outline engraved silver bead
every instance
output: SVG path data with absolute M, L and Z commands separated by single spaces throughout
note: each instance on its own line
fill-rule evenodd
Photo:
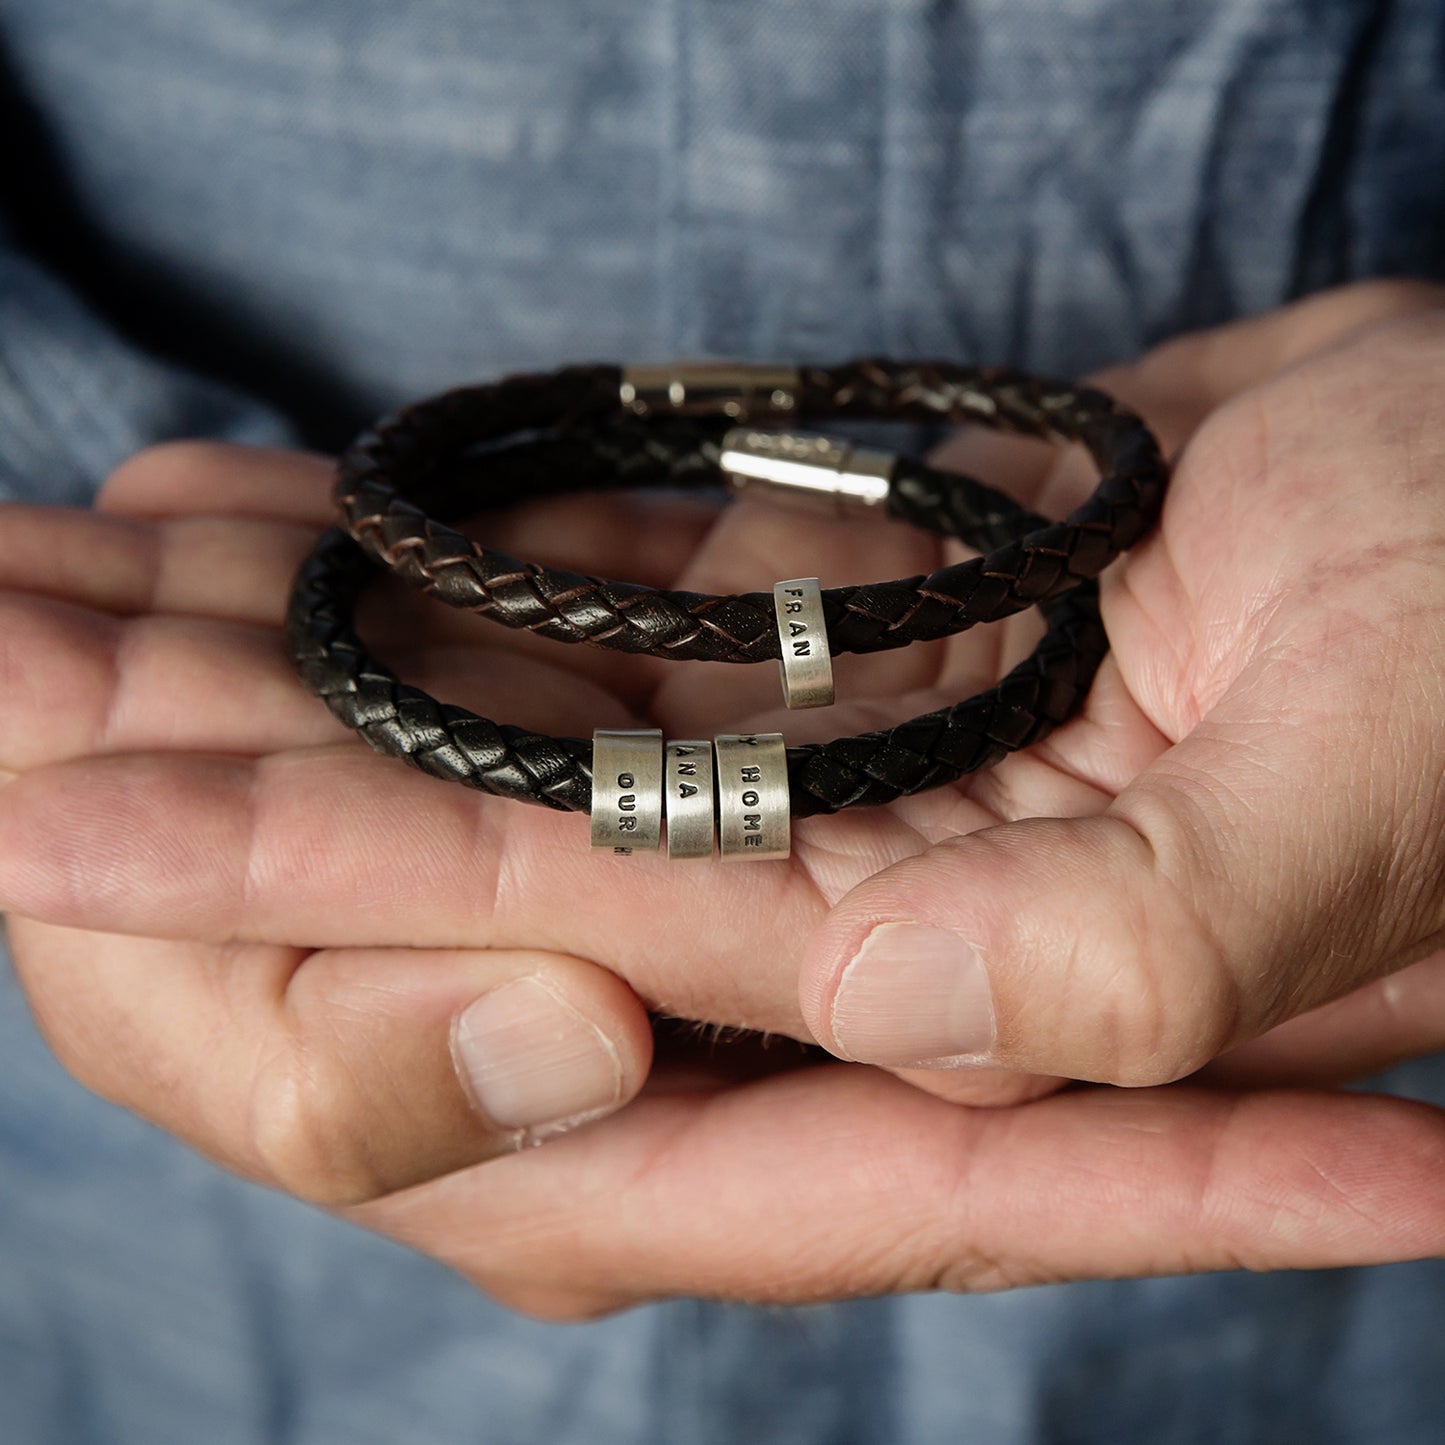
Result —
M 720 852 L 724 860 L 787 858 L 790 852 L 790 804 L 785 743 L 782 734 L 719 735 L 714 739 Z
M 663 737 L 660 730 L 597 730 L 593 734 L 593 779 L 591 817 L 591 848 L 606 850 L 622 857 L 641 851 L 655 851 L 660 847 L 663 803 Z
M 785 705 L 792 710 L 832 705 L 835 699 L 832 662 L 818 578 L 800 578 L 776 583 L 772 591 L 780 645 L 780 669 Z
M 666 827 L 666 852 L 670 859 L 712 858 L 715 850 L 716 825 L 713 745 L 708 740 L 668 740 L 664 752 L 664 792 Z

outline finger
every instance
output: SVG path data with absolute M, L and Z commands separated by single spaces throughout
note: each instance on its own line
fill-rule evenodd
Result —
M 62 929 L 11 916 L 8 933 L 18 972 L 41 1028 L 64 1064 L 88 1087 L 140 1114 L 249 1177 L 328 1205 L 373 1198 L 556 1136 L 622 1106 L 637 1092 L 649 1068 L 651 1038 L 645 1011 L 615 976 L 583 960 L 536 951 L 357 949 L 314 952 L 278 947 L 225 947 L 113 937 Z
M 1369 984 L 1340 999 L 1299 1016 L 1211 1062 L 1198 1076 L 1202 1081 L 1234 1088 L 1292 1085 L 1336 1085 L 1365 1079 L 1405 1062 L 1445 1050 L 1445 952 L 1437 952 L 1419 962 Z
M 313 532 L 332 523 L 337 515 L 331 495 L 335 474 L 333 461 L 321 454 L 291 449 L 184 440 L 159 444 L 135 454 L 112 472 L 95 499 L 97 511 L 132 519 L 163 521 L 184 517 L 221 517 L 270 523 L 287 522 Z
M 1037 817 L 1078 817 L 1102 814 L 1124 787 L 1166 752 L 1171 744 L 1133 699 L 1121 673 L 1117 651 L 1106 655 L 1079 713 L 1066 724 L 1027 749 L 1008 755 L 993 767 L 969 779 L 968 796 L 980 815 L 969 832 L 1001 821 Z
M 0 589 L 53 598 L 125 616 L 145 612 L 185 614 L 280 626 L 293 575 L 315 539 L 313 530 L 271 521 L 182 517 L 150 522 L 73 509 L 3 503 L 0 507 Z
M 238 624 L 165 617 L 118 618 L 30 596 L 0 593 L 0 765 L 15 772 L 93 753 L 172 748 L 262 753 L 292 744 L 336 742 L 346 731 L 300 689 L 273 631 Z
M 120 617 L 210 618 L 280 628 L 295 574 L 315 542 L 315 532 L 288 524 L 219 517 L 181 517 L 151 522 L 120 516 L 60 508 L 0 506 L 0 587 L 20 599 L 48 598 Z M 421 643 L 461 644 L 492 657 L 525 657 L 568 669 L 589 693 L 605 689 L 640 707 L 653 688 L 651 659 L 615 658 L 591 649 L 561 649 L 525 633 L 490 627 L 469 614 L 445 608 L 379 575 L 358 608 L 358 626 L 372 647 L 401 661 Z M 10 640 L 9 657 L 22 671 L 44 663 L 22 651 L 20 639 Z M 559 719 L 540 715 L 530 725 L 557 728 Z M 296 734 L 296 742 L 315 736 L 313 726 Z M 484 711 L 495 708 L 499 693 L 494 690 Z M 594 719 L 587 727 L 609 725 Z M 414 674 L 408 680 L 427 686 Z
M 1378 323 L 1445 305 L 1445 287 L 1421 281 L 1369 280 L 1322 291 L 1266 313 L 1172 338 L 1135 360 L 1096 371 L 1087 379 L 1139 414 L 1155 432 L 1166 455 L 1178 452 L 1212 411 L 1263 380 Z M 934 463 L 981 477 L 1002 488 L 1028 508 L 1060 517 L 1081 503 L 1097 484 L 1097 472 L 1081 447 L 1058 448 L 972 426 L 961 430 L 931 456 Z
M 1311 1268 L 1433 1256 L 1445 1248 L 1445 1205 L 1437 1182 L 1445 1156 L 1445 1122 L 1438 1110 L 1393 1099 L 1289 1092 L 1237 1096 L 1179 1087 L 1137 1095 L 1092 1088 L 1006 1111 L 960 1109 L 910 1090 L 874 1070 L 814 1069 L 715 1095 L 646 1098 L 599 1127 L 533 1157 L 513 1159 L 366 1207 L 352 1217 L 441 1258 L 511 1306 L 550 1318 L 581 1319 L 651 1298 L 685 1295 L 794 1304 L 918 1290 L 986 1291 L 1042 1282 L 1239 1268 Z
M 207 443 L 169 443 L 139 454 L 116 471 L 96 503 L 109 514 L 83 525 L 53 509 L 37 509 L 11 547 L 0 546 L 0 586 L 30 587 L 38 560 L 52 554 L 64 565 L 40 590 L 93 606 L 125 611 L 142 608 L 280 623 L 294 574 L 319 529 L 333 520 L 331 465 L 310 454 Z M 669 586 L 683 559 L 709 526 L 716 508 L 703 499 L 663 495 L 601 495 L 567 497 L 486 514 L 477 524 L 493 547 L 588 572 L 606 572 L 648 585 Z M 555 661 L 559 651 L 552 642 L 447 608 L 390 580 L 369 589 L 358 611 L 363 635 L 378 646 L 417 635 L 448 638 Z M 564 653 L 572 671 L 610 686 L 636 707 L 645 702 L 662 673 L 657 660 L 580 647 Z M 268 533 L 268 517 L 299 525 Z M 17 558 L 13 579 L 6 574 L 7 552 Z M 101 543 L 122 556 L 94 555 Z M 223 554 L 224 569 L 213 567 L 215 552 Z M 137 525 L 137 519 L 150 519 L 151 531 Z
M 287 521 L 313 532 L 338 521 L 332 494 L 336 469 L 333 460 L 312 453 L 208 442 L 172 442 L 153 447 L 128 460 L 108 479 L 95 504 L 101 511 L 121 517 L 161 522 L 190 517 Z M 615 569 L 619 577 L 655 586 L 670 586 L 684 560 L 712 524 L 717 508 L 705 498 L 674 495 L 593 493 L 535 502 L 519 498 L 515 506 L 481 511 L 472 530 L 494 548 L 559 567 L 585 571 Z
M 289 523 L 217 516 L 175 516 L 151 521 L 76 509 L 0 504 L 0 589 L 20 595 L 43 597 L 123 617 L 147 614 L 219 619 L 281 628 L 294 575 L 316 541 L 316 531 Z M 502 629 L 485 629 L 471 616 L 435 605 L 395 584 L 370 588 L 359 610 L 361 626 L 378 647 L 411 643 L 419 637 L 518 648 L 529 639 Z
M 75 509 L 0 503 L 0 589 L 14 594 L 48 598 L 121 617 L 154 614 L 226 620 L 280 628 L 295 573 L 317 539 L 313 529 L 273 520 L 182 515 L 150 520 Z M 379 642 L 413 639 L 419 633 L 476 642 L 479 633 L 474 620 L 445 609 L 418 606 L 416 597 L 398 588 L 365 607 L 366 625 Z
M 0 593 L 0 766 L 16 772 L 93 754 L 178 750 L 222 752 L 259 756 L 289 748 L 340 742 L 351 734 L 300 686 L 276 632 L 266 628 L 172 616 L 115 617 L 31 596 Z M 635 724 L 635 720 L 610 693 L 587 680 L 516 654 L 431 645 L 415 648 L 406 665 L 411 681 L 460 705 L 490 712 L 502 698 L 514 699 L 510 720 L 519 726 L 568 731 Z
M 253 759 L 134 755 L 83 759 L 28 771 L 0 790 L 0 907 L 66 926 L 145 936 L 334 946 L 539 947 L 592 956 L 628 976 L 658 1010 L 771 1031 L 797 1032 L 799 1025 L 790 951 L 822 911 L 813 881 L 786 864 L 745 869 L 705 860 L 686 872 L 660 858 L 601 859 L 586 846 L 586 821 L 441 783 L 349 743 Z M 834 863 L 851 884 L 871 866 L 879 848 L 917 846 L 895 823 L 876 830 L 870 852 Z M 675 928 L 658 928 L 659 916 L 680 920 Z

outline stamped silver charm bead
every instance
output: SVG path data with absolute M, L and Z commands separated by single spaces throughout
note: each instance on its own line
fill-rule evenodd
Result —
M 790 852 L 790 804 L 785 743 L 781 733 L 719 735 L 714 739 L 720 852 L 723 860 L 787 858 Z
M 831 706 L 835 698 L 832 663 L 823 611 L 820 585 L 818 578 L 800 578 L 776 583 L 772 591 L 780 645 L 780 667 L 785 705 L 791 709 Z
M 663 803 L 663 736 L 660 729 L 620 730 L 597 729 L 593 735 L 591 846 L 624 857 L 638 851 L 655 851 L 660 847 Z
M 711 858 L 715 851 L 716 826 L 713 746 L 709 740 L 668 740 L 664 752 L 664 790 L 666 829 L 666 854 L 671 859 Z

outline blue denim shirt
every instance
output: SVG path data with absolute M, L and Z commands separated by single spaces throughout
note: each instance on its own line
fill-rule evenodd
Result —
M 585 358 L 943 354 L 1070 372 L 1134 353 L 1153 340 L 1364 274 L 1445 275 L 1445 11 L 1436 0 L 792 0 L 528 0 L 0 0 L 0 495 L 83 501 L 111 466 L 142 445 L 178 434 L 333 444 L 374 410 L 461 379 Z M 1106 1283 L 977 1298 L 918 1297 L 769 1312 L 677 1301 L 583 1328 L 544 1326 L 507 1314 L 431 1263 L 228 1176 L 67 1080 L 39 1042 L 12 977 L 0 969 L 0 1445 L 450 1445 L 454 1442 L 898 1442 L 1437 1445 L 1445 1435 L 1445 1265 Z M 1445 1068 L 1437 1059 L 1397 1071 L 1391 1087 L 1445 1104 Z

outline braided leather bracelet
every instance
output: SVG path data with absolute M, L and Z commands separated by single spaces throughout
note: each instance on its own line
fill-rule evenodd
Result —
M 948 636 L 1052 598 L 1096 575 L 1150 526 L 1162 503 L 1168 470 L 1145 424 L 1097 390 L 998 369 L 866 359 L 834 367 L 576 367 L 458 389 L 409 407 L 360 436 L 340 460 L 336 493 L 346 527 L 369 554 L 413 586 L 451 605 L 556 639 L 680 659 L 740 662 L 776 659 L 799 673 L 797 706 L 832 701 L 829 655 L 872 652 Z M 426 514 L 435 479 L 472 447 L 531 430 L 610 421 L 629 413 L 655 418 L 684 415 L 737 419 L 860 418 L 982 424 L 1002 430 L 1085 444 L 1102 472 L 1096 491 L 1065 520 L 1014 531 L 980 557 L 907 579 L 817 591 L 815 578 L 779 583 L 773 592 L 722 596 L 658 589 L 518 561 L 472 540 Z M 943 505 L 970 505 L 979 483 L 938 485 L 938 474 L 916 462 L 815 439 L 739 427 L 720 439 L 720 464 L 736 487 L 821 500 L 826 508 L 882 507 L 895 516 L 926 526 Z
M 358 591 L 375 572 L 362 549 L 340 528 L 324 533 L 296 578 L 287 615 L 287 642 L 304 683 L 376 750 L 404 759 L 423 771 L 495 794 L 563 810 L 593 813 L 593 843 L 619 853 L 656 845 L 665 792 L 670 856 L 710 856 L 716 791 L 717 827 L 724 857 L 780 857 L 788 852 L 788 818 L 879 804 L 955 780 L 1039 739 L 1071 715 L 1086 693 L 1107 646 L 1092 582 L 1041 603 L 1049 628 L 1031 656 L 979 696 L 883 730 L 821 744 L 784 748 L 780 735 L 723 736 L 712 743 L 684 740 L 664 747 L 660 733 L 554 738 L 491 721 L 410 687 L 369 654 L 351 622 Z M 607 486 L 699 485 L 715 476 L 716 427 L 701 422 L 650 428 L 641 446 L 636 422 L 503 449 L 469 466 L 436 469 L 426 480 L 428 504 L 453 515 L 517 495 Z M 976 546 L 998 546 L 1009 537 L 1038 532 L 1041 520 L 978 482 L 918 466 L 916 523 Z

